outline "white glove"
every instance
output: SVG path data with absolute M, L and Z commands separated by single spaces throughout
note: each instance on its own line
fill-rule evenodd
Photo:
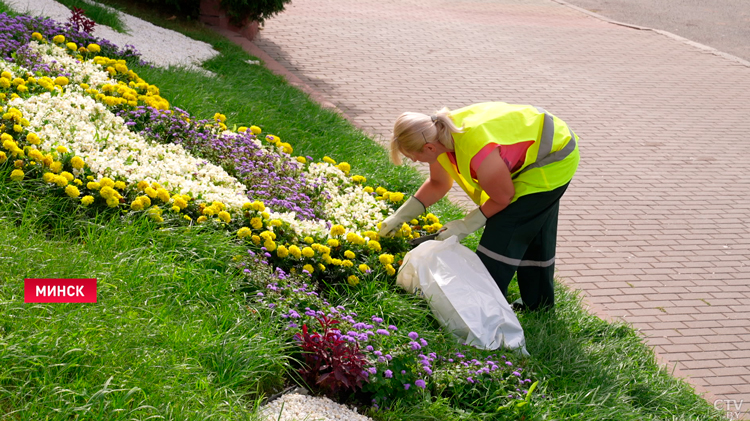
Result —
M 487 220 L 479 207 L 462 219 L 448 222 L 439 230 L 439 234 L 436 238 L 436 240 L 444 240 L 454 235 L 457 236 L 459 241 L 465 238 L 466 236 L 484 226 Z
M 397 233 L 401 228 L 404 223 L 413 219 L 425 212 L 426 208 L 419 200 L 412 196 L 393 214 L 387 218 L 381 223 L 381 227 L 379 233 L 380 237 L 391 237 Z

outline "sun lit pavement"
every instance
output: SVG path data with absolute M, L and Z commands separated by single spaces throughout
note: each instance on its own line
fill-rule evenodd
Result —
M 568 122 L 580 137 L 582 164 L 562 202 L 557 265 L 559 278 L 568 286 L 583 291 L 587 303 L 603 318 L 628 320 L 643 333 L 664 363 L 677 367 L 676 374 L 685 376 L 719 408 L 744 413 L 750 411 L 750 250 L 750 158 L 744 155 L 750 145 L 750 65 L 657 32 L 620 26 L 551 0 L 460 1 L 390 0 L 343 2 L 333 0 L 294 0 L 283 13 L 269 20 L 254 43 L 295 77 L 340 109 L 353 123 L 385 142 L 395 119 L 403 111 L 431 112 L 444 106 L 455 108 L 476 102 L 497 100 L 541 106 Z M 467 200 L 459 191 L 454 197 Z

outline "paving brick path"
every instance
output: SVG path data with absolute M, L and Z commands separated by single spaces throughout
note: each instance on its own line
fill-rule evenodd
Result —
M 270 19 L 255 44 L 288 71 L 345 113 L 352 122 L 380 139 L 386 139 L 397 116 L 404 111 L 431 112 L 444 106 L 455 108 L 475 102 L 497 100 L 541 106 L 567 121 L 581 138 L 582 161 L 577 175 L 562 201 L 557 268 L 562 282 L 582 292 L 594 311 L 606 318 L 627 320 L 640 330 L 664 362 L 674 366 L 712 402 L 715 398 L 744 400 L 743 411 L 750 411 L 750 156 L 750 65 L 661 33 L 613 24 L 564 4 L 548 0 L 459 1 L 455 0 L 293 0 L 282 14 Z

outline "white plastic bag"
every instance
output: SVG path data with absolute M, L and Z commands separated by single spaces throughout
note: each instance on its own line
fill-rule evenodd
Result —
M 469 249 L 459 243 L 457 237 L 453 236 L 443 241 L 426 241 L 406 254 L 397 277 L 397 284 L 410 292 L 423 294 L 438 321 L 462 341 L 479 348 L 491 350 L 501 347 L 518 350 L 527 356 L 523 330 L 515 314 L 479 257 Z

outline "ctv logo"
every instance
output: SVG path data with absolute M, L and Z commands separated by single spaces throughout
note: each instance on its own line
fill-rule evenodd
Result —
M 24 280 L 24 298 L 26 303 L 97 303 L 97 279 L 45 279 L 29 278 Z
M 743 400 L 725 399 L 714 400 L 714 406 L 717 410 L 726 412 L 726 417 L 731 420 L 739 420 L 742 414 Z

